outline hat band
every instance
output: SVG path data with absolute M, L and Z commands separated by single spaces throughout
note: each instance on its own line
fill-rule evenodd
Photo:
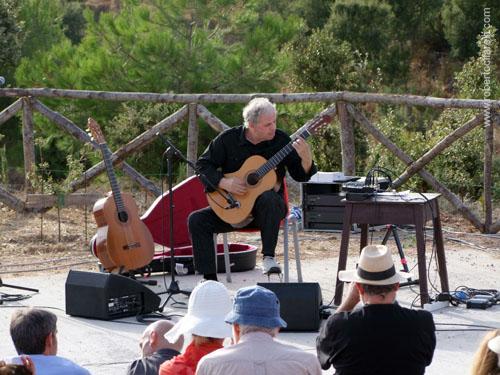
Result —
M 388 279 L 396 274 L 395 268 L 394 265 L 392 267 L 384 271 L 377 272 L 373 272 L 367 271 L 363 269 L 360 267 L 357 268 L 357 273 L 359 277 L 366 280 L 375 281 L 379 281 L 383 280 Z

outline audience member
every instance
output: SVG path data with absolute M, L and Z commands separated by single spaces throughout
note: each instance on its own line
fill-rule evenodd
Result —
M 232 374 L 244 375 L 265 374 L 282 375 L 297 374 L 321 374 L 319 362 L 314 354 L 305 352 L 298 348 L 278 342 L 275 338 L 278 334 L 280 327 L 286 327 L 286 323 L 280 316 L 280 304 L 276 295 L 268 289 L 258 286 L 252 286 L 239 289 L 235 298 L 232 311 L 226 316 L 226 322 L 232 323 L 233 337 L 235 344 L 216 351 L 202 358 L 198 365 L 197 374 L 223 375 Z
M 222 348 L 224 338 L 231 336 L 231 326 L 224 321 L 225 316 L 231 309 L 231 300 L 228 292 L 225 286 L 218 282 L 212 280 L 208 280 L 197 285 L 193 290 L 189 299 L 187 314 L 176 323 L 175 325 L 165 336 L 168 341 L 173 342 L 177 341 L 180 335 L 184 335 L 185 342 L 190 342 L 184 352 L 170 360 L 163 363 L 160 367 L 159 375 L 190 375 L 195 373 L 196 367 L 200 359 L 204 356 L 218 349 Z M 187 339 L 189 335 L 193 338 L 191 340 Z
M 127 371 L 127 375 L 158 375 L 160 365 L 164 362 L 180 354 L 183 344 L 183 338 L 179 337 L 175 343 L 171 343 L 163 336 L 174 326 L 171 322 L 164 320 L 160 320 L 149 325 L 145 330 L 142 336 L 140 343 L 142 354 L 142 358 L 135 360 L 129 367 Z
M 478 349 L 475 354 L 473 361 L 471 375 L 500 375 L 500 329 L 492 331 L 488 332 L 483 339 Z
M 0 375 L 34 375 L 36 374 L 33 362 L 29 356 L 22 355 L 18 359 L 21 364 L 8 364 L 4 361 L 0 361 Z
M 86 375 L 90 374 L 87 370 L 79 366 L 70 360 L 57 355 L 58 348 L 57 333 L 57 317 L 51 312 L 39 309 L 28 308 L 26 309 L 19 309 L 14 312 L 11 318 L 10 327 L 10 333 L 15 347 L 18 354 L 25 354 L 29 355 L 34 364 L 37 375 Z
M 431 363 L 436 343 L 433 315 L 426 311 L 403 308 L 395 301 L 400 281 L 406 281 L 411 275 L 401 272 L 396 272 L 392 257 L 386 246 L 380 245 L 369 245 L 362 250 L 357 269 L 352 271 L 339 271 L 339 280 L 352 282 L 346 298 L 322 328 L 317 339 L 317 352 L 322 368 L 326 370 L 332 365 L 338 375 L 353 374 L 402 374 L 409 375 L 424 374 L 426 366 Z M 361 299 L 363 306 L 359 309 L 353 310 Z

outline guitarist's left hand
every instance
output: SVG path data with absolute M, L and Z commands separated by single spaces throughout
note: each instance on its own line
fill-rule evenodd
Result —
M 303 138 L 299 137 L 293 141 L 292 145 L 297 152 L 302 161 L 302 167 L 307 174 L 310 170 L 312 166 L 312 155 L 311 150 L 309 145 Z

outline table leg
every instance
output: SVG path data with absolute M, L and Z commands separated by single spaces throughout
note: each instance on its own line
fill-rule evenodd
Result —
M 349 240 L 350 234 L 351 229 L 352 205 L 347 203 L 345 207 L 345 210 L 343 226 L 339 256 L 338 263 L 336 278 L 336 284 L 334 296 L 334 305 L 338 306 L 342 302 L 343 288 L 343 282 L 339 280 L 338 275 L 339 270 L 345 270 L 347 261 Z
M 360 224 L 361 229 L 360 242 L 360 253 L 364 247 L 367 246 L 368 242 L 368 232 L 369 224 Z
M 449 292 L 448 276 L 447 271 L 447 267 L 446 263 L 444 246 L 440 216 L 438 203 L 436 198 L 435 203 L 435 217 L 433 218 L 434 238 L 436 242 L 436 250 L 441 286 L 441 292 Z
M 425 245 L 424 228 L 423 213 L 421 209 L 415 209 L 414 212 L 415 222 L 416 238 L 417 248 L 418 268 L 419 276 L 420 294 L 421 306 L 429 302 L 429 298 L 427 282 L 426 262 Z

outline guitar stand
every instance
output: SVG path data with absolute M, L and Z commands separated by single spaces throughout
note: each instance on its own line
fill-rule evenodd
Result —
M 403 269 L 404 272 L 410 272 L 408 267 L 406 258 L 403 249 L 397 230 L 397 226 L 393 224 L 389 224 L 386 231 L 385 235 L 382 241 L 383 246 L 384 244 L 385 246 L 392 232 L 398 251 Z M 401 287 L 413 285 L 419 285 L 419 279 L 412 280 L 411 277 L 407 279 L 407 282 L 400 283 Z

